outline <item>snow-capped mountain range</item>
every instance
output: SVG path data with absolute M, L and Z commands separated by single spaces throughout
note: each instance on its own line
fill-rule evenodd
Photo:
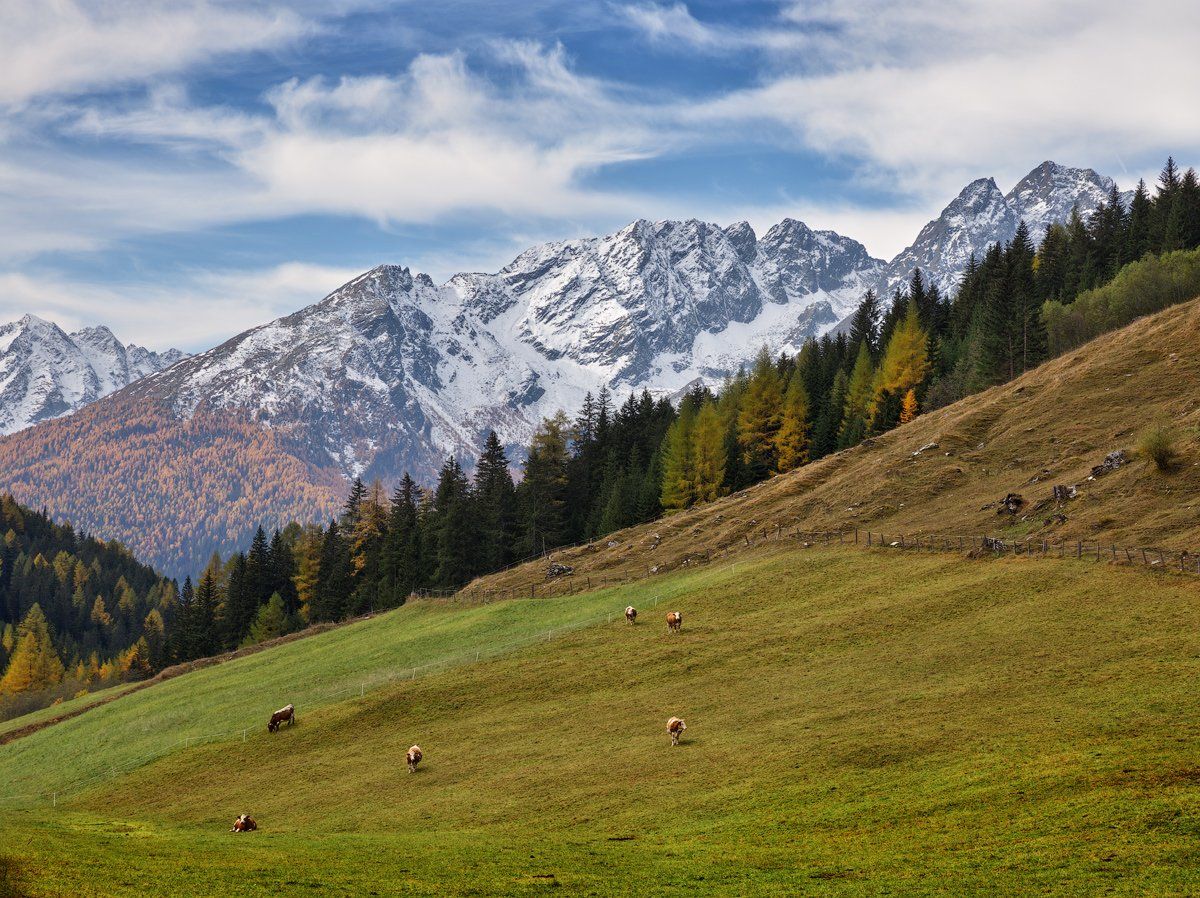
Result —
M 828 332 L 851 313 L 867 287 L 889 291 L 921 266 L 928 280 L 950 293 L 972 253 L 981 254 L 992 242 L 1010 239 L 1023 217 L 1039 241 L 1049 222 L 1066 219 L 1075 205 L 1086 215 L 1107 196 L 1113 182 L 1090 170 L 1066 168 L 1047 161 L 1004 196 L 991 178 L 970 183 L 891 263 L 874 258 L 855 240 L 787 218 L 759 237 L 745 221 L 725 227 L 699 221 L 636 221 L 612 235 L 535 245 L 496 273 L 461 273 L 440 285 L 401 266 L 380 265 L 312 305 L 135 382 L 126 393 L 165 404 L 184 418 L 200 407 L 244 410 L 255 422 L 289 428 L 312 462 L 351 474 L 395 478 L 404 468 L 428 478 L 448 453 L 473 456 L 489 428 L 514 447 L 525 443 L 543 415 L 579 406 L 585 392 L 606 385 L 618 396 L 636 388 L 673 393 L 699 377 L 712 382 L 734 371 L 765 344 L 773 351 L 797 351 L 806 339 Z M 91 363 L 82 347 L 102 343 L 40 323 L 51 351 L 22 350 L 29 384 L 41 377 L 46 386 L 0 393 L 0 424 L 8 430 L 67 411 L 131 380 L 136 366 L 126 361 L 127 380 Z M 155 370 L 178 359 L 148 356 Z M 6 359 L 18 341 L 0 336 Z
M 1011 241 L 1023 219 L 1036 246 L 1041 243 L 1049 224 L 1067 221 L 1074 206 L 1085 217 L 1107 198 L 1115 182 L 1089 169 L 1070 168 L 1046 161 L 1031 171 L 1006 194 L 1001 193 L 993 178 L 981 178 L 967 185 L 937 218 L 924 226 L 913 243 L 887 264 L 879 288 L 885 296 L 908 281 L 914 268 L 920 268 L 927 284 L 936 285 L 944 295 L 951 296 L 972 255 L 980 259 L 991 244 Z
M 19 320 L 0 325 L 0 434 L 8 434 L 45 420 L 64 415 L 114 392 L 147 375 L 161 370 L 184 358 L 185 354 L 176 349 L 158 353 L 133 344 L 123 345 L 107 327 L 89 327 L 69 335 L 56 325 L 32 315 L 26 315 Z
M 489 428 L 514 446 L 525 442 L 542 416 L 578 406 L 587 390 L 675 389 L 698 377 L 719 378 L 743 363 L 747 349 L 765 343 L 794 350 L 847 315 L 881 269 L 858 242 L 786 220 L 759 239 L 745 222 L 725 228 L 693 220 L 682 222 L 635 222 L 610 236 L 546 244 L 527 250 L 497 274 L 461 273 L 442 285 L 400 266 L 381 266 L 353 280 L 313 306 L 248 332 L 130 388 L 134 395 L 168 403 L 184 417 L 202 403 L 211 407 L 252 409 L 258 421 L 304 425 L 318 462 L 338 464 L 346 473 L 394 474 L 405 468 L 428 476 L 450 452 L 473 454 Z

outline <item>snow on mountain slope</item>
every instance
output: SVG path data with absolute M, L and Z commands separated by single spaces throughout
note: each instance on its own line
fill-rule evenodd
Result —
M 760 346 L 796 352 L 808 338 L 826 333 L 851 313 L 866 288 L 899 286 L 920 266 L 929 282 L 950 294 L 969 259 L 999 240 L 1009 240 L 1023 216 L 1039 238 L 1050 221 L 1064 219 L 1075 205 L 1086 214 L 1106 197 L 1113 183 L 1091 171 L 1046 162 L 1029 173 L 1005 196 L 990 177 L 970 183 L 903 253 L 885 265 L 854 240 L 786 218 L 759 237 L 745 221 L 725 227 L 701 221 L 635 221 L 614 234 L 533 246 L 496 273 L 460 273 L 442 285 L 398 265 L 374 268 L 310 307 L 245 333 L 155 375 L 170 359 L 121 345 L 105 328 L 93 328 L 69 337 L 51 325 L 26 318 L 22 338 L 0 328 L 4 378 L 0 383 L 0 425 L 8 431 L 68 411 L 133 381 L 132 394 L 161 402 L 186 418 L 200 407 L 236 410 L 263 424 L 287 430 L 307 461 L 348 473 L 395 477 L 404 469 L 428 478 L 448 453 L 472 456 L 489 428 L 514 447 L 525 443 L 542 416 L 578 407 L 585 392 L 605 386 L 617 394 L 645 388 L 670 395 L 698 378 L 715 383 L 747 361 Z
M 915 242 L 890 262 L 884 272 L 882 292 L 888 295 L 898 286 L 902 289 L 916 267 L 921 269 L 927 284 L 935 285 L 946 295 L 951 294 L 972 255 L 981 256 L 988 246 L 995 242 L 1011 239 L 1019 223 L 1019 217 L 1009 205 L 992 178 L 981 178 L 966 186 L 936 219 L 926 224 L 919 233 Z
M 981 178 L 966 186 L 938 217 L 924 226 L 913 243 L 888 263 L 877 288 L 886 295 L 909 281 L 914 268 L 921 268 L 927 284 L 934 284 L 945 295 L 952 295 L 972 255 L 980 258 L 993 243 L 1011 241 L 1021 220 L 1025 220 L 1035 244 L 1039 244 L 1049 224 L 1066 221 L 1075 206 L 1086 219 L 1109 194 L 1114 182 L 1090 169 L 1071 168 L 1047 160 L 1023 177 L 1008 194 L 1002 194 L 992 178 Z
M 1115 185 L 1112 179 L 1101 175 L 1091 169 L 1069 168 L 1047 160 L 1030 172 L 1005 195 L 1005 200 L 1019 218 L 1025 221 L 1035 244 L 1040 244 L 1050 223 L 1068 221 L 1073 207 L 1077 207 L 1082 215 L 1087 216 L 1102 202 L 1106 202 Z
M 106 327 L 93 327 L 68 335 L 56 325 L 31 315 L 27 315 L 17 321 L 0 326 L 0 433 L 11 433 L 41 421 L 68 413 L 124 387 L 141 377 L 170 365 L 184 357 L 178 350 L 157 354 L 136 345 L 123 346 Z
M 448 453 L 473 454 L 490 428 L 513 446 L 526 442 L 540 419 L 560 408 L 575 409 L 589 389 L 674 391 L 699 375 L 715 380 L 736 370 L 759 345 L 796 351 L 806 339 L 824 332 L 849 311 L 882 268 L 860 243 L 789 220 L 771 229 L 760 242 L 745 222 L 726 228 L 694 220 L 679 222 L 638 220 L 612 235 L 533 246 L 496 274 L 463 273 L 439 287 L 426 276 L 398 266 L 382 266 L 360 276 L 311 307 L 248 332 L 134 386 L 133 394 L 166 401 L 182 416 L 200 406 L 248 409 L 259 421 L 301 426 L 309 436 L 315 463 L 332 463 L 346 472 L 396 476 L 403 468 L 428 476 Z
M 1043 163 L 1005 196 L 990 177 L 969 184 L 905 251 L 886 265 L 854 240 L 786 218 L 759 238 L 745 221 L 725 227 L 701 221 L 635 221 L 613 234 L 533 246 L 496 273 L 461 273 L 440 286 L 406 268 L 385 265 L 366 273 L 312 306 L 250 331 L 134 386 L 133 393 L 165 402 L 183 417 L 201 406 L 243 410 L 262 423 L 293 428 L 313 463 L 353 474 L 394 478 L 404 469 L 428 479 L 449 453 L 472 456 L 490 428 L 512 447 L 524 445 L 543 416 L 578 407 L 585 392 L 605 386 L 618 394 L 644 388 L 670 395 L 698 378 L 712 383 L 735 371 L 761 346 L 793 352 L 846 319 L 868 287 L 901 284 L 920 266 L 930 281 L 949 294 L 970 258 L 997 240 L 1009 240 L 1024 216 L 1041 236 L 1047 223 L 1067 217 L 1073 204 L 1090 213 L 1113 183 L 1092 172 Z
M 1011 236 L 1023 215 L 1038 231 L 1077 204 L 1086 215 L 1105 194 L 1109 182 L 1093 173 L 1046 164 L 1033 171 L 1005 197 L 990 178 L 971 183 L 891 264 L 875 259 L 856 241 L 788 219 L 759 236 L 743 221 L 724 227 L 700 221 L 635 221 L 614 234 L 533 246 L 496 273 L 460 273 L 440 285 L 401 266 L 373 268 L 306 309 L 247 331 L 200 355 L 180 361 L 121 344 L 102 327 L 69 335 L 33 317 L 0 328 L 0 430 L 7 433 L 39 420 L 44 424 L 0 439 L 0 486 L 106 537 L 122 539 L 174 573 L 193 571 L 215 550 L 226 553 L 245 544 L 258 524 L 321 519 L 337 506 L 346 474 L 393 481 L 405 470 L 428 484 L 449 453 L 473 460 L 489 428 L 510 446 L 514 462 L 543 416 L 578 409 L 585 392 L 607 386 L 618 400 L 642 387 L 672 397 L 698 379 L 713 384 L 751 359 L 759 347 L 792 351 L 845 321 L 867 288 L 905 283 L 917 264 L 931 281 L 949 293 L 972 254 Z M 91 401 L 79 414 L 45 422 Z

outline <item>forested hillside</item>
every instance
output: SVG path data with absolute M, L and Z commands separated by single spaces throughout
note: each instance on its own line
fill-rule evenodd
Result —
M 167 629 L 173 623 L 178 605 L 174 583 L 137 561 L 125 547 L 76 533 L 69 525 L 57 525 L 44 514 L 21 507 L 9 495 L 0 496 L 0 674 L 0 719 L 91 688 L 147 675 L 167 661 Z
M 180 579 L 216 550 L 226 554 L 249 545 L 258 521 L 284 523 L 291 520 L 319 518 L 334 512 L 346 487 L 340 475 L 307 462 L 304 448 L 290 442 L 288 431 L 263 426 L 235 413 L 200 411 L 183 422 L 151 403 L 116 396 L 88 406 L 67 417 L 0 439 L 0 467 L 13 494 L 23 503 L 46 507 L 56 520 L 92 520 L 94 532 L 120 536 L 139 558 Z

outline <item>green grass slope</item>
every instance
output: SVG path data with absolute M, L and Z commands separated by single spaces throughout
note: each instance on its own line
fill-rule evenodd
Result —
M 955 556 L 839 549 L 794 549 L 611 593 L 566 599 L 591 612 L 644 603 L 656 588 L 686 615 L 683 633 L 667 637 L 659 609 L 632 629 L 622 620 L 575 630 L 555 640 L 310 711 L 296 728 L 182 750 L 59 804 L 10 811 L 0 834 L 0 870 L 15 895 L 244 895 L 541 894 L 560 886 L 570 895 L 1188 894 L 1200 891 L 1199 633 L 1195 582 L 1107 565 L 1019 559 L 968 561 Z M 231 664 L 146 690 L 41 733 L 37 753 L 0 750 L 4 781 L 50 783 L 45 767 L 107 731 L 106 756 L 125 738 L 143 739 L 141 718 L 173 683 L 196 685 L 175 700 L 234 705 L 268 691 L 275 665 L 301 670 L 300 643 L 257 655 L 244 684 Z M 663 725 L 672 713 L 688 720 L 685 744 L 671 749 Z M 225 832 L 238 812 L 254 814 L 263 829 L 246 837 Z M 416 776 L 404 770 L 403 751 L 417 741 L 427 760 Z M 539 602 L 463 613 L 537 616 Z M 408 628 L 372 620 L 360 628 L 392 626 L 377 648 L 386 653 Z M 412 625 L 434 627 L 437 611 L 420 609 Z M 341 631 L 304 642 L 366 637 Z
M 79 781 L 104 777 L 220 735 L 264 735 L 270 712 L 292 701 L 302 722 L 313 710 L 411 675 L 427 676 L 431 667 L 465 662 L 512 649 L 551 630 L 564 631 L 593 622 L 597 615 L 610 613 L 616 600 L 607 592 L 589 596 L 465 606 L 450 602 L 417 602 L 375 617 L 167 680 L 0 747 L 0 808 L 28 802 L 12 800 L 9 796 L 74 792 Z M 41 714 L 15 719 L 12 725 L 37 719 Z

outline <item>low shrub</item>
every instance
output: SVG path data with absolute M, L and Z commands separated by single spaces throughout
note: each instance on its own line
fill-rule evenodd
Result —
M 1126 266 L 1106 285 L 1080 293 L 1073 303 L 1065 304 L 1047 300 L 1042 309 L 1051 355 L 1058 355 L 1076 347 L 1104 333 L 1124 326 L 1139 317 L 1156 312 L 1200 296 L 1200 249 L 1150 256 Z
M 1161 472 L 1168 472 L 1178 464 L 1177 435 L 1170 427 L 1160 424 L 1152 427 L 1144 433 L 1139 444 L 1139 454 L 1151 462 Z

